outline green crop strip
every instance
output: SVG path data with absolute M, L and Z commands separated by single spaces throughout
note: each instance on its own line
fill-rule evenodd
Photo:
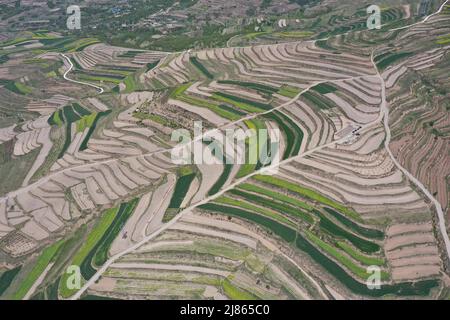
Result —
M 21 269 L 21 266 L 20 266 L 13 269 L 7 271 L 0 275 L 0 296 L 6 291 L 11 284 L 14 279 L 17 275 Z
M 60 241 L 45 249 L 41 254 L 35 264 L 32 270 L 27 274 L 26 278 L 22 280 L 19 288 L 12 297 L 15 300 L 19 300 L 25 297 L 25 296 L 39 277 L 44 271 L 54 258 L 59 249 L 64 242 L 65 241 Z
M 220 116 L 226 119 L 234 121 L 241 118 L 241 113 L 230 109 L 232 108 L 225 109 L 216 104 L 203 99 L 186 95 L 185 92 L 191 85 L 191 83 L 187 83 L 180 86 L 173 90 L 170 96 L 173 99 L 181 101 L 192 105 L 201 107 L 206 108 L 214 112 Z
M 172 196 L 169 206 L 169 208 L 175 209 L 179 209 L 188 191 L 190 186 L 196 175 L 195 173 L 189 173 L 178 178 L 173 195 Z
M 377 244 L 364 239 L 360 238 L 349 232 L 340 227 L 333 222 L 320 212 L 316 210 L 313 211 L 320 217 L 320 227 L 329 233 L 334 236 L 343 238 L 349 241 L 359 249 L 364 252 L 369 253 L 374 253 L 380 251 L 381 247 Z
M 278 91 L 277 93 L 280 95 L 290 98 L 295 98 L 301 91 L 297 88 L 285 85 L 283 85 Z
M 86 150 L 88 146 L 88 142 L 90 138 L 94 132 L 97 124 L 99 120 L 103 117 L 107 115 L 111 112 L 111 110 L 107 110 L 105 111 L 99 112 L 92 123 L 86 136 L 82 143 L 80 145 L 79 151 L 81 151 Z
M 416 282 L 402 283 L 391 285 L 381 285 L 380 290 L 370 290 L 367 285 L 356 280 L 351 276 L 338 264 L 324 254 L 301 235 L 295 231 L 270 219 L 241 209 L 213 204 L 205 204 L 198 207 L 201 209 L 239 218 L 257 223 L 276 234 L 286 241 L 290 243 L 295 240 L 295 244 L 297 248 L 305 252 L 332 275 L 341 282 L 354 293 L 374 297 L 380 297 L 385 295 L 394 294 L 401 296 L 413 296 L 417 295 L 424 296 L 428 295 L 431 289 L 439 285 L 439 280 L 427 280 Z
M 376 58 L 378 58 L 379 59 L 375 59 L 376 64 L 378 69 L 382 70 L 384 69 L 395 62 L 396 62 L 404 58 L 412 56 L 415 53 L 409 52 L 397 52 L 399 53 L 394 53 L 386 55 L 382 55 Z
M 286 195 L 275 192 L 271 190 L 260 187 L 255 185 L 249 184 L 244 183 L 237 186 L 238 189 L 240 189 L 264 195 L 269 197 L 275 200 L 288 203 L 294 206 L 310 211 L 314 208 L 313 207 L 301 201 L 291 197 L 286 196 Z
M 380 266 L 385 265 L 385 263 L 384 259 L 376 257 L 368 256 L 364 254 L 363 254 L 346 243 L 342 241 L 338 241 L 336 245 L 343 250 L 349 255 L 353 258 L 361 263 L 369 266 L 374 265 Z
M 224 292 L 226 296 L 232 300 L 254 300 L 258 299 L 255 296 L 248 292 L 233 285 L 228 279 L 224 279 L 221 284 Z
M 116 217 L 118 213 L 118 208 L 113 208 L 105 211 L 102 215 L 100 219 L 90 233 L 80 249 L 77 252 L 73 258 L 70 264 L 80 266 L 81 271 L 83 276 L 86 280 L 89 279 L 88 275 L 90 274 L 91 264 L 87 265 L 84 262 L 86 258 L 89 254 L 96 246 L 113 222 Z M 69 278 L 69 273 L 64 273 L 59 286 L 62 297 L 67 298 L 74 294 L 76 290 L 67 288 L 67 281 Z
M 250 145 L 250 139 L 252 138 L 247 138 L 245 142 L 246 148 L 246 157 L 247 161 L 242 165 L 237 174 L 235 178 L 240 178 L 245 176 L 253 172 L 257 169 L 259 162 L 261 158 L 263 149 L 267 145 L 261 145 L 258 135 L 258 130 L 266 129 L 265 125 L 262 121 L 255 119 L 251 120 L 245 120 L 244 122 L 250 130 L 255 130 L 256 137 L 253 137 L 253 139 L 257 140 L 257 144 L 256 148 Z M 251 158 L 257 159 L 257 163 L 252 163 Z M 254 155 L 249 153 L 253 151 L 257 151 Z
M 295 223 L 276 212 L 273 212 L 269 210 L 255 206 L 247 202 L 246 202 L 223 196 L 214 200 L 215 203 L 237 207 L 262 215 L 274 220 L 291 227 L 296 228 L 297 227 Z
M 32 92 L 32 88 L 25 85 L 17 81 L 8 80 L 2 79 L 0 79 L 0 86 L 2 85 L 8 90 L 20 95 L 26 95 Z
M 196 57 L 190 57 L 189 59 L 192 64 L 205 76 L 209 79 L 213 79 L 214 77 L 207 69 L 204 65 L 200 63 Z
M 330 208 L 324 207 L 323 209 L 341 223 L 355 232 L 365 237 L 370 238 L 377 239 L 381 240 L 384 239 L 384 232 L 383 232 L 379 230 L 366 228 L 359 225 L 354 222 L 343 215 Z
M 336 202 L 330 199 L 325 197 L 318 193 L 312 190 L 305 188 L 293 183 L 271 176 L 257 175 L 252 177 L 258 181 L 259 181 L 285 189 L 294 192 L 307 199 L 321 203 L 329 206 L 337 210 L 342 212 L 348 216 L 356 220 L 361 220 L 359 214 Z
M 208 193 L 209 196 L 213 195 L 219 192 L 222 187 L 226 182 L 227 181 L 232 170 L 233 166 L 232 164 L 224 164 L 224 169 L 221 175 L 214 185 L 211 188 Z
M 325 83 L 321 83 L 311 88 L 311 90 L 313 90 L 321 94 L 325 94 L 335 92 L 337 89 L 333 86 Z
M 254 90 L 267 95 L 271 95 L 279 91 L 279 89 L 270 86 L 257 83 L 250 82 L 246 82 L 230 80 L 219 80 L 218 83 L 221 84 L 230 84 L 250 89 Z
M 296 231 L 267 217 L 249 212 L 249 211 L 233 207 L 214 204 L 209 203 L 199 206 L 200 210 L 201 209 L 218 212 L 229 216 L 233 216 L 257 223 L 267 229 L 271 231 L 280 237 L 287 242 L 290 243 L 294 242 L 296 238 Z
M 267 118 L 275 121 L 285 134 L 286 138 L 286 148 L 283 155 L 283 160 L 284 160 L 292 156 L 298 155 L 300 150 L 304 135 L 302 130 L 288 117 L 280 112 L 276 111 L 263 115 Z
M 306 230 L 305 232 L 308 239 L 313 243 L 333 257 L 352 272 L 354 274 L 358 277 L 363 280 L 368 280 L 366 279 L 371 275 L 365 271 L 367 270 L 353 263 L 350 259 L 343 255 L 334 247 L 323 241 L 319 238 L 310 232 Z M 389 279 L 389 275 L 384 271 L 381 275 L 382 280 L 386 280 Z
M 92 113 L 92 114 L 85 116 L 84 116 L 79 120 L 76 122 L 77 126 L 77 132 L 83 132 L 86 128 L 90 128 L 93 124 L 97 116 L 97 113 Z
M 214 92 L 213 97 L 214 99 L 224 103 L 229 103 L 240 109 L 253 113 L 257 113 L 273 109 L 272 106 L 268 104 L 258 102 L 243 98 L 220 92 Z
M 122 203 L 119 207 L 106 210 L 96 225 L 92 230 L 81 248 L 77 252 L 73 258 L 71 264 L 80 266 L 80 268 L 82 275 L 85 280 L 89 279 L 95 274 L 96 270 L 93 266 L 94 265 L 99 267 L 107 261 L 108 253 L 113 242 L 116 238 L 133 212 L 139 200 L 138 198 L 126 203 Z M 76 290 L 67 289 L 66 285 L 69 275 L 64 273 L 60 285 L 60 292 L 63 297 L 67 298 L 74 294 Z
M 312 224 L 314 221 L 310 214 L 307 213 L 296 208 L 291 207 L 285 204 L 279 203 L 269 199 L 235 189 L 234 189 L 229 192 L 232 194 L 240 197 L 248 201 L 262 206 L 273 210 L 282 214 L 287 214 L 293 217 L 302 219 L 304 221 L 310 224 Z
M 303 97 L 311 103 L 316 106 L 320 109 L 322 110 L 326 110 L 332 108 L 336 106 L 332 101 L 325 98 L 326 97 L 319 96 L 309 91 L 303 93 L 302 96 Z
M 119 208 L 118 212 L 110 226 L 107 231 L 102 237 L 102 238 L 98 243 L 95 248 L 85 260 L 86 262 L 88 261 L 96 266 L 100 267 L 107 261 L 108 257 L 108 253 L 111 247 L 113 242 L 119 235 L 119 234 L 134 211 L 139 200 L 140 199 L 136 198 L 131 201 L 127 203 L 122 203 Z M 95 274 L 95 269 L 93 274 L 91 273 L 90 277 Z M 92 260 L 88 258 L 91 257 L 93 256 Z

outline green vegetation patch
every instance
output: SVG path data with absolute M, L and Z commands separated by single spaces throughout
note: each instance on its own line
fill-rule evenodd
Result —
M 77 132 L 83 132 L 86 128 L 90 128 L 93 124 L 97 116 L 97 113 L 92 113 L 92 114 L 85 116 L 84 116 L 79 120 L 77 122 Z
M 219 80 L 218 83 L 223 84 L 229 84 L 238 86 L 254 90 L 267 95 L 271 95 L 278 92 L 279 90 L 280 89 L 276 88 L 266 85 L 252 82 L 248 82 L 229 80 Z
M 283 85 L 278 91 L 277 93 L 283 96 L 291 98 L 295 98 L 301 91 L 300 89 L 290 86 L 286 85 Z
M 89 130 L 85 138 L 81 144 L 80 145 L 79 151 L 81 151 L 86 150 L 88 146 L 88 142 L 90 138 L 94 132 L 97 124 L 100 119 L 105 116 L 112 112 L 110 111 L 112 110 L 108 110 L 97 113 L 97 114 L 91 125 L 89 126 Z
M 290 243 L 294 242 L 296 238 L 296 231 L 291 228 L 284 225 L 265 216 L 260 215 L 238 208 L 216 204 L 209 203 L 199 206 L 199 208 L 209 211 L 216 212 L 229 216 L 234 216 L 249 221 L 254 222 L 260 225 L 266 229 L 272 232 L 287 242 Z
M 236 188 L 264 195 L 273 199 L 281 202 L 290 204 L 297 207 L 310 211 L 314 208 L 306 203 L 296 199 L 277 192 L 254 185 L 243 183 L 245 184 L 241 184 Z
M 257 298 L 252 294 L 247 291 L 244 290 L 233 285 L 229 279 L 224 279 L 222 282 L 222 288 L 226 296 L 232 300 L 256 300 Z
M 224 169 L 222 173 L 219 178 L 211 188 L 208 193 L 209 196 L 213 195 L 219 192 L 222 187 L 226 182 L 228 179 L 233 168 L 233 165 L 231 164 L 224 164 Z
M 31 93 L 32 92 L 32 88 L 27 86 L 24 84 L 18 81 L 9 80 L 5 79 L 0 79 L 0 86 L 2 86 L 10 91 L 20 95 L 26 95 Z
M 213 79 L 214 77 L 202 63 L 195 57 L 190 57 L 189 59 L 192 64 L 205 76 L 209 79 Z
M 190 172 L 192 173 L 185 174 L 179 177 L 176 184 L 175 189 L 170 202 L 169 207 L 170 208 L 175 209 L 179 209 L 188 191 L 190 186 L 196 175 L 194 172 Z
M 343 213 L 349 217 L 359 221 L 361 220 L 359 214 L 352 210 L 314 191 L 290 182 L 285 180 L 280 179 L 272 176 L 256 175 L 253 179 L 266 183 L 294 192 L 307 199 L 318 202 L 331 207 Z
M 326 110 L 332 108 L 337 106 L 330 100 L 324 97 L 310 91 L 309 91 L 302 93 L 302 97 L 317 107 L 322 110 Z
M 90 274 L 89 272 L 92 267 L 89 259 L 89 266 L 83 263 L 93 249 L 94 249 L 113 222 L 116 217 L 118 213 L 118 208 L 112 208 L 104 211 L 100 219 L 90 233 L 80 249 L 77 252 L 72 259 L 70 264 L 80 266 L 81 272 L 83 276 L 86 280 L 89 279 L 88 275 Z M 76 290 L 69 289 L 66 285 L 70 275 L 68 273 L 64 273 L 61 279 L 60 286 L 60 293 L 62 297 L 67 298 L 74 294 Z
M 13 299 L 18 300 L 23 299 L 30 289 L 54 258 L 59 249 L 64 242 L 65 241 L 61 240 L 49 247 L 44 250 L 39 257 L 30 273 L 28 273 L 25 279 L 23 279 L 18 290 L 13 294 Z
M 354 293 L 374 297 L 381 297 L 387 295 L 410 296 L 428 296 L 431 290 L 439 285 L 439 280 L 434 279 L 415 282 L 400 283 L 391 285 L 387 284 L 382 284 L 380 289 L 375 290 L 371 290 L 367 287 L 366 283 L 362 283 L 356 280 L 351 276 L 339 265 L 316 248 L 299 234 L 297 236 L 296 245 L 299 249 L 307 253 L 320 265 L 328 272 L 341 282 L 350 290 Z
M 313 90 L 321 94 L 325 94 L 335 92 L 337 89 L 333 86 L 325 83 L 321 83 L 311 88 L 311 90 Z
M 361 263 L 366 265 L 369 266 L 374 265 L 381 266 L 385 265 L 385 263 L 384 259 L 377 257 L 368 256 L 362 253 L 355 249 L 350 245 L 343 241 L 339 241 L 336 245 L 343 250 L 349 255 L 353 258 Z
M 286 147 L 283 156 L 283 160 L 296 155 L 299 153 L 304 136 L 303 131 L 299 127 L 293 120 L 282 113 L 277 111 L 269 113 L 263 116 L 271 120 L 274 120 L 283 131 L 285 135 L 286 139 Z
M 21 266 L 19 266 L 15 268 L 7 271 L 0 275 L 0 296 L 6 291 L 11 284 L 12 282 L 20 271 L 21 270 Z
M 204 99 L 199 98 L 186 95 L 185 92 L 191 85 L 191 83 L 186 83 L 174 89 L 170 95 L 171 98 L 193 105 L 209 109 L 217 114 L 222 117 L 229 120 L 235 121 L 241 118 L 241 114 L 231 109 L 232 108 L 225 109 L 217 104 Z
M 269 104 L 258 102 L 244 98 L 236 96 L 221 92 L 214 92 L 213 98 L 217 100 L 225 103 L 229 103 L 240 109 L 244 110 L 248 112 L 257 113 L 264 111 L 271 110 L 272 106 Z
M 121 204 L 119 208 L 118 212 L 114 219 L 114 220 L 106 232 L 96 246 L 94 250 L 91 251 L 90 256 L 95 252 L 92 260 L 94 265 L 100 267 L 107 261 L 108 257 L 108 253 L 111 247 L 114 240 L 118 237 L 120 232 L 124 227 L 126 223 L 134 211 L 137 204 L 140 198 L 135 198 L 129 202 Z M 94 272 L 87 276 L 92 277 L 95 273 L 95 269 Z M 84 261 L 90 261 L 89 256 Z
M 381 247 L 377 244 L 361 238 L 351 233 L 337 225 L 320 212 L 315 209 L 315 213 L 320 217 L 320 227 L 332 235 L 338 237 L 346 239 L 362 251 L 368 253 L 374 253 L 380 251 Z
M 393 53 L 383 54 L 375 58 L 374 60 L 376 64 L 378 69 L 383 70 L 394 63 L 400 60 L 411 56 L 415 54 L 411 52 L 396 52 L 398 53 Z
M 334 247 L 323 241 L 319 238 L 310 232 L 305 230 L 306 235 L 309 240 L 315 244 L 324 251 L 326 252 L 338 261 L 347 268 L 360 279 L 365 280 L 371 275 L 366 272 L 366 268 L 364 268 L 354 263 L 353 261 L 342 254 Z M 385 272 L 381 272 L 382 280 L 385 280 L 389 278 L 389 275 Z
M 248 210 L 254 213 L 260 214 L 274 220 L 286 225 L 296 228 L 296 226 L 293 222 L 276 212 L 273 212 L 264 208 L 258 207 L 247 202 L 226 197 L 222 196 L 214 200 L 215 204 L 216 203 L 233 206 L 234 207 L 238 207 L 243 209 Z
M 281 203 L 275 202 L 270 199 L 258 196 L 254 194 L 234 189 L 229 192 L 248 201 L 262 206 L 265 208 L 269 208 L 273 210 L 282 214 L 287 214 L 293 217 L 301 219 L 310 224 L 314 223 L 314 220 L 311 215 L 297 208 L 289 207 L 291 206 Z
M 330 208 L 324 207 L 323 209 L 341 223 L 352 230 L 353 231 L 365 237 L 370 238 L 377 239 L 381 240 L 384 239 L 384 232 L 376 229 L 372 229 L 364 227 L 363 227 L 349 219 L 343 215 L 334 210 Z

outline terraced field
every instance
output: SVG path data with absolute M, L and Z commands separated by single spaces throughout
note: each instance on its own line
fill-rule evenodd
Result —
M 448 290 L 449 246 L 446 225 L 449 216 L 448 161 L 448 59 L 450 47 L 440 41 L 450 28 L 446 6 L 443 11 L 420 23 L 399 30 L 361 31 L 358 14 L 348 19 L 337 16 L 330 17 L 325 39 L 238 47 L 216 48 L 167 53 L 114 47 L 91 39 L 76 40 L 71 38 L 31 39 L 9 45 L 8 64 L 26 56 L 34 67 L 29 79 L 11 77 L 0 89 L 12 104 L 25 104 L 23 121 L 1 126 L 0 141 L 4 157 L 1 164 L 35 155 L 31 165 L 24 166 L 26 177 L 0 197 L 0 251 L 8 259 L 0 276 L 0 297 L 16 299 L 72 299 L 96 297 L 126 299 L 340 299 L 344 298 L 435 299 Z M 279 163 L 268 157 L 268 143 L 255 136 L 246 136 L 242 144 L 219 143 L 223 152 L 218 154 L 204 141 L 203 157 L 224 162 L 177 164 L 172 157 L 179 141 L 173 139 L 174 128 L 189 134 L 195 131 L 193 121 L 203 121 L 202 138 L 224 135 L 227 129 L 280 131 Z M 56 75 L 45 80 L 68 88 L 58 93 L 45 91 L 32 79 L 52 70 Z M 72 288 L 68 266 L 78 266 L 81 273 L 81 288 Z M 404 10 L 390 9 L 382 11 L 389 24 L 404 18 Z M 379 268 L 380 289 L 371 289 L 367 285 L 373 267 Z M 22 47 L 21 42 L 39 43 L 42 52 L 34 53 Z M 227 162 L 237 153 L 254 162 Z M 257 148 L 242 150 L 253 141 Z

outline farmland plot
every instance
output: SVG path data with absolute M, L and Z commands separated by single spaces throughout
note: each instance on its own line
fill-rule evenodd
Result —
M 321 299 L 347 297 L 435 298 L 444 285 L 442 273 L 446 270 L 447 259 L 439 231 L 436 227 L 436 210 L 424 193 L 405 173 L 398 161 L 428 186 L 446 209 L 448 204 L 445 161 L 447 126 L 445 107 L 418 98 L 427 88 L 403 81 L 410 72 L 433 73 L 446 81 L 436 66 L 448 67 L 444 60 L 449 49 L 440 47 L 417 54 L 407 44 L 423 30 L 418 26 L 417 34 L 409 30 L 396 33 L 409 55 L 392 57 L 387 47 L 375 52 L 372 47 L 357 44 L 355 37 L 372 37 L 363 33 L 333 37 L 326 41 L 289 42 L 280 44 L 208 49 L 168 54 L 131 50 L 100 44 L 89 45 L 69 54 L 75 65 L 73 76 L 105 87 L 105 93 L 70 100 L 46 107 L 30 104 L 43 116 L 18 128 L 6 127 L 0 131 L 0 141 L 15 140 L 14 151 L 18 157 L 39 147 L 47 151 L 39 138 L 41 132 L 64 130 L 64 144 L 45 175 L 0 198 L 0 248 L 17 261 L 26 261 L 45 246 L 87 224 L 85 239 L 68 254 L 68 261 L 80 266 L 84 280 L 82 290 L 67 289 L 67 273 L 49 274 L 58 297 L 79 298 L 86 294 L 114 298 L 174 299 Z M 262 145 L 257 145 L 257 164 L 176 165 L 170 156 L 176 142 L 171 140 L 172 129 L 193 130 L 192 121 L 203 121 L 205 131 L 232 129 L 279 129 L 281 133 L 280 163 L 275 175 L 263 175 L 265 166 L 260 160 Z M 381 290 L 369 290 L 365 284 L 370 266 L 380 267 Z M 37 159 L 31 172 L 42 165 L 44 154 Z M 426 120 L 415 120 L 415 112 L 424 112 Z M 227 151 L 214 157 L 227 159 L 231 152 Z M 391 108 L 390 119 L 386 110 L 386 100 Z M 440 170 L 439 179 L 430 170 Z M 429 22 L 439 23 L 439 16 Z

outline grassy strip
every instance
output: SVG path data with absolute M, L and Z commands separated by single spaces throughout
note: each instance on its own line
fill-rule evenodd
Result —
M 293 183 L 271 176 L 257 175 L 253 177 L 259 181 L 273 185 L 285 189 L 289 190 L 298 194 L 310 200 L 318 202 L 329 206 L 335 209 L 344 213 L 349 217 L 357 220 L 361 220 L 359 214 L 352 210 L 330 199 L 325 197 L 318 193 L 312 190 L 305 188 Z
M 133 73 L 132 75 L 127 76 L 123 81 L 126 87 L 125 92 L 126 93 L 130 93 L 136 90 L 136 84 Z
M 278 203 L 273 201 L 273 200 L 258 196 L 254 194 L 234 189 L 229 192 L 243 198 L 247 201 L 255 203 L 267 208 L 269 208 L 277 212 L 284 214 L 288 214 L 293 217 L 301 219 L 310 224 L 314 223 L 314 220 L 311 215 L 296 208 L 293 208 L 285 204 Z
M 396 62 L 402 59 L 413 55 L 415 53 L 409 52 L 398 52 L 400 53 L 395 53 L 386 56 L 382 55 L 383 57 L 378 59 L 378 61 L 376 61 L 377 68 L 381 70 L 385 69 L 387 67 L 395 62 Z
M 258 130 L 265 129 L 266 127 L 262 121 L 255 119 L 252 120 L 245 120 L 244 122 L 249 129 L 255 130 L 256 137 L 257 143 L 257 148 L 251 148 L 249 142 L 251 138 L 247 138 L 245 142 L 246 148 L 246 154 L 247 160 L 240 168 L 235 178 L 240 178 L 246 176 L 251 173 L 254 172 L 258 164 L 259 163 L 250 163 L 251 156 L 259 160 L 261 157 L 262 147 L 258 135 Z M 250 155 L 250 152 L 255 149 L 257 149 L 255 154 Z
M 304 135 L 303 131 L 296 125 L 294 121 L 280 112 L 276 111 L 263 115 L 267 118 L 275 121 L 285 134 L 286 138 L 286 148 L 283 155 L 283 160 L 288 158 L 299 153 L 303 139 Z
M 382 248 L 377 244 L 361 238 L 355 235 L 340 227 L 333 222 L 320 212 L 316 210 L 313 211 L 320 217 L 320 227 L 332 235 L 338 237 L 347 239 L 349 241 L 359 249 L 364 252 L 369 253 L 373 253 L 377 252 Z
M 203 99 L 186 95 L 185 92 L 191 85 L 191 83 L 187 83 L 178 87 L 171 92 L 170 97 L 173 99 L 182 101 L 192 105 L 201 107 L 209 109 L 216 113 L 220 116 L 230 120 L 237 120 L 241 118 L 242 112 L 237 111 L 231 108 L 222 108 L 224 107 Z
M 354 274 L 358 277 L 363 280 L 367 280 L 370 274 L 366 272 L 366 269 L 361 267 L 358 265 L 354 264 L 354 262 L 345 256 L 340 253 L 336 248 L 323 241 L 319 238 L 310 232 L 306 230 L 305 232 L 308 239 L 313 243 L 333 257 L 352 272 Z M 389 279 L 389 275 L 385 272 L 381 272 L 381 280 L 385 280 Z
M 180 177 L 177 181 L 174 192 L 173 194 L 168 208 L 177 209 L 179 209 L 188 191 L 190 186 L 196 175 L 195 173 L 190 173 Z
M 20 271 L 21 270 L 21 266 L 19 266 L 15 268 L 7 271 L 3 273 L 0 277 L 0 296 L 6 291 L 14 279 Z
M 221 284 L 224 292 L 226 296 L 232 300 L 254 300 L 258 299 L 255 296 L 248 292 L 233 285 L 229 279 L 224 279 Z
M 17 81 L 8 80 L 4 79 L 0 79 L 0 85 L 2 85 L 8 90 L 20 95 L 24 95 L 28 94 L 32 92 L 32 88 L 29 87 Z
M 268 189 L 263 188 L 255 185 L 249 184 L 243 183 L 245 184 L 241 184 L 236 188 L 252 192 L 262 194 L 276 200 L 290 204 L 303 209 L 309 210 L 309 211 L 313 209 L 313 207 L 301 201 L 273 191 Z
M 353 247 L 342 241 L 338 241 L 340 242 L 337 242 L 337 246 L 343 250 L 349 255 L 356 260 L 364 264 L 369 266 L 374 265 L 380 266 L 385 265 L 385 261 L 381 258 L 368 256 L 361 253 L 357 250 L 356 251 Z
M 134 117 L 141 120 L 145 120 L 147 119 L 168 127 L 175 128 L 179 127 L 178 126 L 178 124 L 173 121 L 159 115 L 155 114 L 140 112 L 135 112 L 134 111 L 133 116 Z
M 77 103 L 73 103 L 72 106 L 75 111 L 81 116 L 85 116 L 91 114 L 91 112 L 84 108 L 79 104 Z
M 335 92 L 337 89 L 335 87 L 325 83 L 321 83 L 311 88 L 311 90 L 313 90 L 321 94 L 325 94 Z
M 95 120 L 93 121 L 85 138 L 81 144 L 79 150 L 80 151 L 86 150 L 88 146 L 88 142 L 90 138 L 94 132 L 97 124 L 100 119 L 104 116 L 108 115 L 111 111 L 112 110 L 107 110 L 105 111 L 99 112 L 95 118 Z
M 70 123 L 78 121 L 81 117 L 75 112 L 73 108 L 74 108 L 73 105 L 67 105 L 69 106 L 65 106 L 63 109 L 64 118 L 66 123 L 70 124 Z
M 26 278 L 22 281 L 19 288 L 12 297 L 15 300 L 19 300 L 23 299 L 28 292 L 39 277 L 44 271 L 55 256 L 61 246 L 65 241 L 60 241 L 45 249 L 39 257 L 31 272 L 27 274 Z
M 125 225 L 127 221 L 134 211 L 139 199 L 137 198 L 127 203 L 122 203 L 119 208 L 119 210 L 114 220 L 111 225 L 96 246 L 94 250 L 92 250 L 90 254 L 85 261 L 94 262 L 94 266 L 101 266 L 107 261 L 108 257 L 108 253 L 115 238 L 116 239 L 121 231 Z M 88 258 L 95 252 L 92 260 Z M 87 276 L 92 277 L 95 273 L 95 269 L 93 273 Z
M 214 200 L 215 203 L 237 207 L 247 210 L 251 211 L 251 212 L 260 214 L 274 220 L 286 225 L 296 228 L 296 224 L 291 221 L 283 216 L 275 212 L 270 211 L 266 209 L 255 206 L 247 202 L 222 196 Z
M 258 224 L 277 235 L 287 242 L 290 243 L 294 242 L 296 238 L 296 231 L 291 228 L 277 222 L 267 217 L 249 212 L 249 211 L 233 207 L 216 204 L 209 203 L 199 206 L 200 209 L 216 212 L 229 216 L 233 216 L 247 220 Z
M 324 97 L 318 96 L 315 94 L 309 91 L 303 93 L 302 96 L 303 97 L 310 102 L 318 107 L 319 109 L 324 110 L 326 110 L 335 107 L 334 103 L 329 100 L 325 99 Z
M 229 84 L 238 86 L 255 90 L 264 94 L 271 95 L 279 91 L 279 89 L 270 86 L 257 83 L 250 82 L 246 82 L 230 80 L 219 80 L 218 83 L 221 84 Z
M 213 97 L 214 99 L 225 103 L 229 103 L 240 109 L 253 113 L 257 113 L 268 110 L 273 109 L 271 105 L 254 101 L 240 97 L 234 96 L 226 93 L 220 92 L 214 92 Z
M 355 223 L 354 222 L 343 215 L 330 208 L 324 207 L 324 210 L 331 215 L 337 220 L 341 223 L 355 232 L 365 237 L 370 238 L 377 239 L 381 240 L 384 239 L 384 232 L 375 229 L 371 229 L 364 227 L 361 226 Z
M 100 82 L 100 83 L 104 82 L 108 82 L 114 84 L 118 84 L 122 82 L 122 79 L 112 78 L 114 77 L 98 76 L 93 76 L 85 74 L 78 74 L 77 77 L 81 80 L 86 80 L 92 82 Z
M 97 113 L 92 113 L 92 114 L 85 116 L 84 116 L 79 120 L 76 122 L 77 126 L 77 132 L 83 132 L 86 128 L 90 128 L 93 124 L 97 116 Z
M 105 211 L 100 219 L 90 233 L 80 249 L 77 252 L 73 258 L 70 264 L 80 266 L 80 268 L 88 255 L 92 251 L 111 225 L 116 217 L 118 212 L 118 208 L 113 208 Z M 73 295 L 77 290 L 67 288 L 67 281 L 70 275 L 68 273 L 64 273 L 61 279 L 59 289 L 62 297 L 67 298 Z M 84 277 L 84 268 L 82 268 L 81 271 Z
M 209 79 L 213 79 L 214 77 L 207 69 L 204 65 L 200 63 L 196 57 L 190 57 L 189 59 L 192 64 L 205 76 Z
M 293 87 L 285 85 L 283 85 L 278 91 L 277 93 L 280 95 L 290 98 L 294 98 L 295 97 L 301 92 L 300 89 Z
M 58 127 L 62 126 L 64 121 L 63 120 L 63 115 L 62 110 L 56 110 L 48 120 L 48 124 L 52 126 L 53 125 L 57 125 Z
M 146 72 L 147 72 L 153 69 L 159 64 L 160 60 L 157 60 L 157 61 L 149 63 L 147 63 L 146 68 Z
M 228 179 L 233 167 L 233 165 L 231 164 L 224 164 L 224 169 L 220 177 L 219 178 L 211 188 L 208 193 L 209 196 L 213 195 L 219 192 L 222 187 Z

